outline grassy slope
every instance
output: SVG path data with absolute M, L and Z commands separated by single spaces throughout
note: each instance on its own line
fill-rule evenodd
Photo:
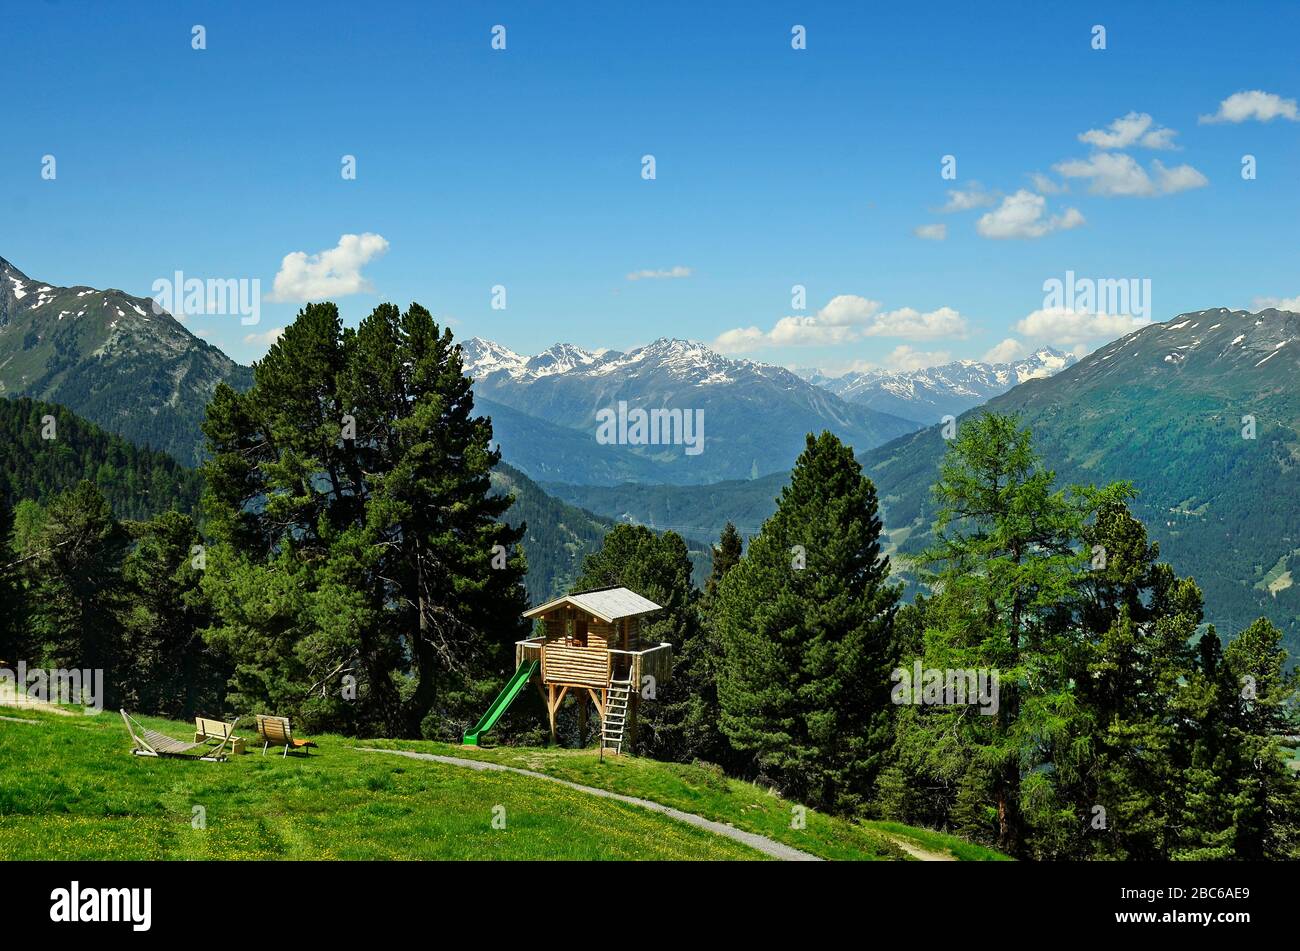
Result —
M 221 764 L 135 757 L 119 715 L 67 716 L 0 708 L 0 713 L 40 721 L 31 725 L 0 720 L 0 859 L 762 859 L 747 847 L 640 808 L 606 800 L 539 779 L 366 754 L 349 748 L 362 742 L 342 737 L 317 737 L 323 747 L 310 758 L 249 754 Z M 428 742 L 372 740 L 363 743 L 495 761 L 658 802 L 763 835 L 831 860 L 907 858 L 889 837 L 900 835 L 930 850 L 965 859 L 999 858 L 997 854 L 943 834 L 889 823 L 854 824 L 808 810 L 805 829 L 792 829 L 792 804 L 770 792 L 703 767 L 624 757 L 599 762 L 593 750 L 514 748 L 476 750 Z M 153 718 L 142 721 L 179 739 L 192 727 Z M 506 829 L 492 829 L 493 808 L 505 806 Z M 197 805 L 204 809 L 207 829 L 192 828 Z
M 639 808 L 597 798 L 541 780 L 377 756 L 348 749 L 353 740 L 321 737 L 322 749 L 309 759 L 250 754 L 219 764 L 134 757 L 120 716 L 68 717 L 6 709 L 3 713 L 42 721 L 38 725 L 0 721 L 0 858 L 9 859 L 752 859 L 763 857 L 747 847 Z M 184 739 L 184 725 L 146 718 L 144 723 Z M 495 805 L 505 806 L 506 829 L 491 828 Z M 196 805 L 206 809 L 206 830 L 191 828 Z
M 898 859 L 907 857 L 890 839 L 890 835 L 904 837 L 931 851 L 949 853 L 961 860 L 1005 859 L 997 852 L 942 833 L 893 823 L 852 823 L 807 809 L 805 829 L 792 829 L 792 803 L 756 785 L 725 777 L 719 772 L 697 765 L 674 764 L 633 757 L 608 757 L 601 763 L 595 750 L 502 747 L 479 749 L 428 742 L 375 740 L 364 744 L 486 760 L 533 770 L 562 779 L 651 800 L 768 837 L 827 859 L 846 860 Z
M 862 824 L 867 827 L 898 838 L 904 839 L 923 849 L 941 854 L 945 853 L 960 861 L 1012 861 L 1010 857 L 987 847 L 936 831 L 889 821 L 870 821 Z

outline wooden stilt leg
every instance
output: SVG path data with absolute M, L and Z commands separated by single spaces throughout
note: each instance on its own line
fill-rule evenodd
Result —
M 551 744 L 557 744 L 556 721 L 556 713 L 555 686 L 553 684 L 548 685 L 549 697 L 547 702 L 549 719 L 550 739 Z

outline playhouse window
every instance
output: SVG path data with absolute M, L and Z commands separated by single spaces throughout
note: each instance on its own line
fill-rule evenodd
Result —
M 587 646 L 588 630 L 588 621 L 584 618 L 578 618 L 574 620 L 573 631 L 573 642 L 574 646 L 583 647 Z

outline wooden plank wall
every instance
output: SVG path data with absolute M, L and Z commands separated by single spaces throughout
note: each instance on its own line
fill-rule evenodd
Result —
M 607 686 L 610 670 L 610 655 L 606 649 L 589 647 L 583 648 L 568 646 L 562 643 L 547 643 L 542 650 L 542 669 L 544 681 L 548 683 L 566 683 L 600 687 Z
M 526 662 L 541 659 L 541 641 L 529 643 L 516 643 L 515 660 L 515 664 L 516 668 Z
M 635 685 L 637 690 L 642 689 L 644 682 L 643 678 L 647 676 L 655 677 L 656 686 L 661 686 L 670 682 L 671 678 L 673 659 L 671 646 L 663 646 L 636 657 L 636 666 L 633 672 Z
M 544 615 L 544 627 L 547 643 L 561 643 L 572 646 L 574 644 L 573 633 L 576 621 L 584 617 L 588 623 L 586 647 L 606 649 L 612 647 L 617 648 L 621 639 L 615 626 L 611 625 L 585 613 L 572 608 L 563 607 Z

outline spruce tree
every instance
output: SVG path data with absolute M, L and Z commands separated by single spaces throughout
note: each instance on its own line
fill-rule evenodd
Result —
M 793 797 L 824 808 L 845 812 L 859 811 L 869 795 L 889 739 L 889 669 L 892 661 L 891 626 L 899 592 L 889 581 L 889 561 L 880 548 L 881 525 L 874 486 L 863 475 L 850 449 L 828 431 L 817 437 L 810 435 L 773 514 L 750 544 L 748 552 L 720 583 L 714 617 L 724 654 L 718 685 L 722 729 L 736 749 L 753 757 L 758 773 Z
M 696 686 L 682 664 L 682 653 L 689 652 L 699 632 L 698 593 L 691 580 L 692 567 L 685 541 L 673 531 L 658 535 L 645 526 L 615 525 L 605 537 L 601 549 L 585 558 L 582 571 L 574 586 L 575 591 L 619 585 L 630 589 L 662 606 L 662 610 L 642 619 L 641 638 L 644 644 L 667 642 L 673 645 L 675 659 L 673 677 L 667 685 L 653 684 L 654 696 L 640 702 L 636 752 L 667 760 L 688 760 L 700 753 L 701 738 L 686 734 L 686 721 Z
M 114 517 L 107 500 L 93 483 L 84 481 L 53 498 L 46 510 L 34 556 L 24 564 L 29 586 L 30 627 L 36 659 L 45 666 L 60 668 L 90 668 L 104 671 L 107 700 L 116 701 L 118 684 L 125 671 L 119 667 L 120 633 L 116 618 L 121 588 L 121 563 L 129 537 Z
M 321 727 L 450 738 L 475 716 L 513 666 L 513 642 L 525 634 L 524 558 L 516 545 L 524 531 L 498 522 L 512 498 L 490 492 L 490 471 L 498 460 L 489 420 L 474 414 L 473 397 L 458 348 L 424 308 L 381 305 L 354 330 L 343 328 L 334 304 L 311 304 L 306 307 L 254 370 L 255 386 L 244 395 L 220 386 L 208 408 L 205 510 L 214 539 L 203 583 L 218 617 L 208 636 L 233 660 L 232 703 L 302 713 Z

